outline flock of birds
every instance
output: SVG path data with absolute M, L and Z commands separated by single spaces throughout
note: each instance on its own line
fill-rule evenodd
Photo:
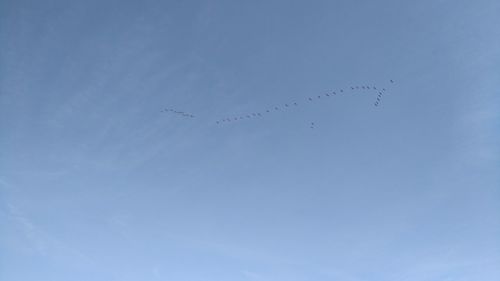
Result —
M 161 112 L 175 114 L 182 117 L 187 118 L 193 118 L 196 117 L 192 114 L 187 113 L 182 111 L 178 111 L 173 109 L 169 109 L 167 108 L 160 111 Z
M 358 91 L 369 90 L 378 92 L 377 100 L 375 101 L 374 106 L 379 106 L 384 92 L 386 92 L 386 88 L 378 88 L 375 86 L 352 86 L 346 90 L 342 89 L 326 93 L 322 95 L 318 95 L 314 97 L 309 97 L 301 102 L 295 102 L 285 103 L 281 105 L 271 106 L 264 110 L 241 115 L 237 116 L 226 117 L 214 122 L 219 125 L 224 123 L 235 122 L 247 119 L 255 118 L 259 118 L 274 111 L 285 110 L 300 106 L 305 102 L 306 103 L 314 102 L 315 100 L 326 99 L 330 98 L 339 94 L 343 94 L 349 91 L 353 92 Z M 311 123 L 310 128 L 314 128 L 314 123 Z M 390 79 L 390 83 L 394 83 L 394 81 Z
M 216 125 L 221 125 L 225 123 L 236 122 L 248 119 L 257 118 L 261 118 L 270 113 L 294 108 L 306 103 L 310 103 L 322 99 L 328 99 L 332 97 L 350 92 L 369 91 L 373 91 L 377 92 L 377 97 L 374 106 L 378 107 L 386 90 L 385 88 L 380 88 L 376 86 L 359 85 L 357 86 L 351 86 L 345 89 L 339 89 L 335 91 L 328 92 L 321 95 L 307 97 L 300 101 L 295 101 L 279 105 L 271 106 L 263 110 L 236 116 L 229 116 L 215 121 Z M 186 118 L 194 118 L 196 117 L 192 114 L 167 108 L 160 111 L 162 112 L 174 114 Z M 311 130 L 315 128 L 314 122 L 311 122 L 310 126 Z M 395 82 L 391 79 L 389 83 L 393 84 Z

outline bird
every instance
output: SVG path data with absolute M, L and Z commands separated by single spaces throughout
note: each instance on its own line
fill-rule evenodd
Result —
M 392 83 L 394 83 L 394 81 L 392 80 L 389 81 Z
M 308 97 L 309 101 L 312 101 L 312 98 L 309 97 L 309 99 Z

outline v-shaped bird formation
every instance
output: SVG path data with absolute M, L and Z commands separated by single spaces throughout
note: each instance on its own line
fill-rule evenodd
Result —
M 374 106 L 377 107 L 381 104 L 382 98 L 386 92 L 386 88 L 374 86 L 375 85 L 357 85 L 336 90 L 313 96 L 305 97 L 299 100 L 286 102 L 276 105 L 272 105 L 257 111 L 230 116 L 226 116 L 220 119 L 215 121 L 215 124 L 220 125 L 227 123 L 232 123 L 255 118 L 262 118 L 272 113 L 279 112 L 289 111 L 304 105 L 317 102 L 325 102 L 328 100 L 333 98 L 338 95 L 342 95 L 366 92 L 373 92 L 377 93 L 376 101 L 374 102 Z M 193 114 L 169 108 L 165 108 L 159 112 L 175 115 L 184 118 L 196 118 Z M 311 123 L 310 128 L 314 129 L 314 123 Z M 394 80 L 389 80 L 390 84 L 394 84 Z
M 255 118 L 260 118 L 264 117 L 269 114 L 276 112 L 291 110 L 297 107 L 305 105 L 309 103 L 318 102 L 325 102 L 329 99 L 331 99 L 338 95 L 342 95 L 350 93 L 355 93 L 364 91 L 377 92 L 378 94 L 376 101 L 373 106 L 379 106 L 383 95 L 386 91 L 386 89 L 381 87 L 365 85 L 358 85 L 356 86 L 351 86 L 347 88 L 330 91 L 326 93 L 314 96 L 310 96 L 298 101 L 294 101 L 277 105 L 270 106 L 262 110 L 244 114 L 233 116 L 228 116 L 221 119 L 215 121 L 216 124 L 221 125 L 225 123 L 236 122 L 248 119 Z M 390 80 L 391 84 L 395 81 Z M 315 126 L 311 126 L 312 129 Z

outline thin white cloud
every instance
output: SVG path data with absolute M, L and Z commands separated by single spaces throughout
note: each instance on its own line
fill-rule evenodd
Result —
M 7 217 L 14 222 L 14 227 L 17 226 L 18 228 L 29 243 L 32 250 L 40 255 L 50 259 L 54 259 L 74 264 L 80 266 L 95 266 L 95 262 L 88 256 L 79 250 L 56 238 L 38 227 L 33 221 L 23 214 L 21 210 L 12 203 L 6 203 Z

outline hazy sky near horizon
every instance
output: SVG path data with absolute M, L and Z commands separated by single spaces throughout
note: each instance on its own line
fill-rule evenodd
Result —
M 367 281 L 500 281 L 500 16 L 499 0 L 379 1 L 50 1 L 4 0 L 0 2 L 0 281 L 58 280 L 293 281 L 318 280 Z M 354 85 L 387 87 L 379 107 L 373 105 L 377 94 L 351 92 L 306 103 L 305 99 Z M 281 110 L 263 117 L 216 125 L 216 119 L 261 111 L 279 105 Z M 195 114 L 193 119 L 159 112 L 166 107 Z M 284 104 L 296 101 L 301 105 L 285 111 Z

